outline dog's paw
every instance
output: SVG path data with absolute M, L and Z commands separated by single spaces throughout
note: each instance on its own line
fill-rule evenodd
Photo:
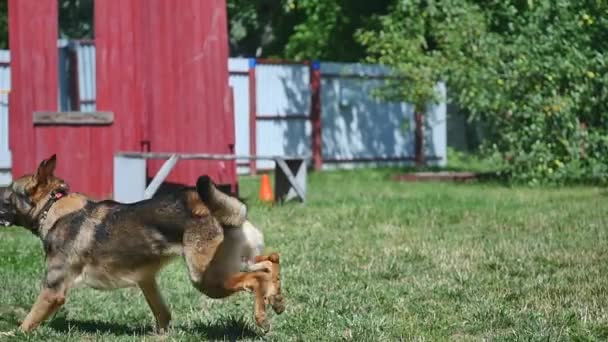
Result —
M 273 253 L 269 255 L 268 258 L 269 261 L 275 264 L 279 264 L 280 262 L 280 258 L 278 253 Z
M 271 326 L 268 320 L 264 317 L 265 318 L 259 318 L 261 319 L 256 318 L 256 323 L 265 335 L 266 334 L 270 331 L 271 327 Z
M 269 299 L 270 304 L 273 310 L 276 314 L 282 314 L 285 310 L 285 301 L 283 296 L 279 294 L 280 295 L 271 296 Z
M 158 335 L 165 335 L 169 333 L 169 327 L 159 328 L 161 327 L 156 327 L 154 330 L 155 334 Z

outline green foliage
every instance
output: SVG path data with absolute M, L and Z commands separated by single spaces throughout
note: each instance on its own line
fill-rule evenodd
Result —
M 370 55 L 367 60 L 371 62 L 390 66 L 398 77 L 388 83 L 381 93 L 383 97 L 398 100 L 405 100 L 416 105 L 418 111 L 424 111 L 426 104 L 439 100 L 435 90 L 436 83 L 445 79 L 446 75 L 463 62 L 461 51 L 472 46 L 483 31 L 482 18 L 477 8 L 462 0 L 449 0 L 438 3 L 422 0 L 399 1 L 392 7 L 392 11 L 388 14 L 378 17 L 379 27 L 375 29 L 358 31 L 357 37 L 361 43 L 368 47 Z
M 93 0 L 59 0 L 58 2 L 59 10 L 59 34 L 61 38 L 82 39 L 92 39 L 94 36 L 94 26 L 93 22 L 94 12 L 94 4 Z
M 496 172 L 496 164 L 489 158 L 485 158 L 475 153 L 470 153 L 461 151 L 448 147 L 447 156 L 448 154 L 447 169 L 458 171 L 463 171 L 483 173 L 492 173 Z
M 362 27 L 366 27 L 371 24 L 370 19 L 374 14 L 386 13 L 392 0 L 359 1 L 345 0 L 287 0 L 287 9 L 298 14 L 297 18 L 301 18 L 295 25 L 293 32 L 289 37 L 285 50 L 285 57 L 296 59 L 319 59 L 335 61 L 358 61 L 366 56 L 364 45 L 355 39 L 355 32 Z
M 451 100 L 469 111 L 471 119 L 479 119 L 488 130 L 484 151 L 501 161 L 503 172 L 514 180 L 533 184 L 541 182 L 560 183 L 571 181 L 608 182 L 608 168 L 605 162 L 608 148 L 608 43 L 604 38 L 608 30 L 608 2 L 594 0 L 584 1 L 550 0 L 538 1 L 402 0 L 397 2 L 390 13 L 379 17 L 380 28 L 362 31 L 359 36 L 371 54 L 371 61 L 387 64 L 409 79 L 391 85 L 390 96 L 420 104 L 433 99 L 432 86 L 437 80 L 446 80 Z
M 7 16 L 8 10 L 8 0 L 0 0 L 0 49 L 8 49 L 8 14 Z
M 357 61 L 365 57 L 365 47 L 353 38 L 356 30 L 369 25 L 370 17 L 375 14 L 386 13 L 391 0 L 361 1 L 339 0 L 228 0 L 228 7 L 231 47 L 231 54 L 236 55 L 285 58 L 299 60 L 321 59 L 336 61 Z
M 285 0 L 259 0 L 255 1 L 245 0 L 228 0 L 227 4 L 229 27 L 230 51 L 232 56 L 258 57 L 281 56 L 282 52 L 289 36 L 293 31 L 294 21 L 298 19 L 293 13 L 289 11 Z

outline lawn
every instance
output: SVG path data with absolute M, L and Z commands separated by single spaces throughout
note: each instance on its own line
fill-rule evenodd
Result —
M 149 341 L 229 340 L 234 339 L 284 341 L 382 341 L 405 340 L 432 341 L 559 341 L 608 339 L 608 192 L 604 189 L 585 187 L 553 188 L 511 188 L 493 184 L 396 183 L 389 180 L 390 170 L 361 170 L 309 174 L 309 202 L 306 206 L 292 204 L 270 208 L 256 202 L 258 178 L 244 178 L 241 184 L 243 195 L 250 198 L 251 219 L 265 231 L 268 250 L 281 252 L 283 266 L 282 280 L 288 308 L 282 316 L 271 314 L 272 331 L 261 337 L 253 324 L 252 297 L 245 293 L 223 301 L 207 299 L 192 288 L 181 260 L 170 265 L 160 276 L 161 289 L 173 312 L 172 330 L 164 337 L 152 333 L 153 319 L 142 295 L 135 288 L 104 292 L 81 288 L 72 292 L 65 307 L 33 334 L 25 335 L 13 331 L 34 301 L 43 271 L 42 245 L 33 235 L 19 228 L 0 229 L 0 340 L 96 340 Z

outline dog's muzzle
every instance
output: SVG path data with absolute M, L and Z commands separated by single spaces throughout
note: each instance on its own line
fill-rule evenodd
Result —
M 9 209 L 10 204 L 8 200 L 8 192 L 5 190 L 0 190 L 0 226 L 8 226 L 13 224 L 14 216 L 14 211 Z
M 3 226 L 9 226 L 13 224 L 14 217 L 14 213 L 13 213 L 5 207 L 0 204 L 0 227 Z
M 11 214 L 0 209 L 0 226 L 8 226 L 12 225 L 12 216 L 14 215 L 9 215 Z

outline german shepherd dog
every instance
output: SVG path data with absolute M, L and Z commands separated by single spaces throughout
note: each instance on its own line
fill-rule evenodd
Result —
M 262 234 L 247 219 L 247 208 L 241 201 L 218 190 L 208 176 L 200 176 L 195 187 L 186 187 L 151 199 L 129 204 L 112 201 L 94 201 L 78 193 L 69 193 L 69 185 L 54 174 L 56 155 L 42 161 L 34 175 L 27 175 L 17 179 L 0 196 L 0 224 L 23 226 L 39 237 L 43 243 L 46 260 L 46 271 L 39 296 L 19 328 L 29 332 L 58 310 L 64 303 L 69 289 L 81 284 L 102 290 L 139 286 L 156 320 L 157 331 L 162 332 L 168 328 L 171 316 L 157 286 L 156 275 L 170 260 L 178 256 L 184 257 L 193 287 L 211 298 L 224 298 L 241 291 L 252 291 L 255 295 L 255 318 L 257 325 L 267 332 L 270 327 L 266 315 L 266 305 L 270 304 L 276 313 L 281 313 L 285 308 L 280 286 L 278 254 L 260 255 L 263 244 Z

